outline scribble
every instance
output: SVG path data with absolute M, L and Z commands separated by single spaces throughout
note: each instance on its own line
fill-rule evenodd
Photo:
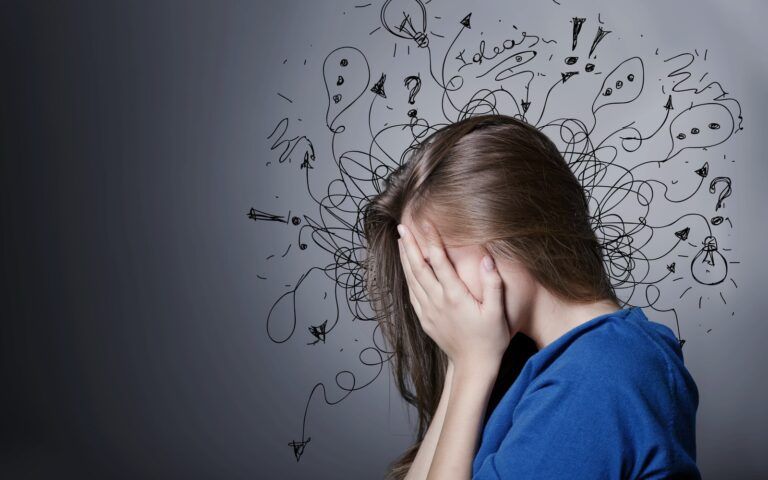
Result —
M 363 261 L 366 249 L 360 212 L 424 137 L 444 125 L 478 114 L 499 113 L 516 117 L 537 127 L 554 141 L 582 185 L 590 206 L 590 222 L 603 248 L 604 261 L 618 296 L 627 304 L 649 308 L 672 319 L 681 346 L 685 343 L 677 308 L 694 301 L 701 310 L 715 300 L 725 306 L 728 293 L 737 287 L 731 267 L 740 263 L 726 246 L 735 222 L 726 202 L 733 190 L 724 145 L 744 128 L 741 106 L 723 87 L 706 68 L 707 50 L 662 55 L 659 48 L 623 56 L 617 29 L 598 14 L 559 18 L 560 31 L 543 38 L 532 25 L 524 30 L 514 25 L 499 39 L 484 37 L 472 23 L 482 24 L 485 16 L 469 12 L 457 19 L 430 14 L 429 0 L 385 0 L 376 17 L 370 3 L 355 6 L 359 15 L 373 25 L 365 36 L 392 42 L 395 56 L 398 45 L 422 63 L 419 71 L 378 57 L 369 58 L 358 47 L 342 46 L 329 52 L 322 61 L 322 85 L 316 85 L 308 100 L 299 100 L 299 92 L 279 92 L 285 107 L 300 109 L 306 101 L 323 104 L 325 127 L 313 130 L 312 138 L 325 137 L 318 153 L 306 134 L 288 135 L 288 131 L 310 128 L 305 122 L 298 126 L 285 115 L 267 137 L 270 151 L 277 150 L 278 163 L 266 162 L 266 167 L 279 168 L 300 157 L 302 163 L 290 173 L 299 176 L 310 206 L 317 211 L 294 216 L 269 213 L 278 207 L 250 208 L 247 215 L 261 229 L 295 229 L 296 250 L 282 254 L 287 262 L 309 248 L 325 263 L 307 266 L 296 282 L 271 305 L 266 320 L 267 335 L 279 345 L 300 334 L 306 347 L 322 353 L 349 328 L 362 328 L 368 337 L 356 352 L 362 374 L 345 369 L 335 375 L 335 384 L 341 393 L 329 400 L 329 386 L 316 382 L 306 399 L 300 435 L 288 443 L 297 462 L 305 452 L 311 437 L 306 436 L 309 408 L 319 391 L 326 405 L 333 405 L 375 381 L 391 358 L 363 287 Z M 713 202 L 701 201 L 702 195 L 710 195 Z

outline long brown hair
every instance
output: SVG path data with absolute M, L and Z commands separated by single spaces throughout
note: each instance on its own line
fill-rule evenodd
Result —
M 419 420 L 416 443 L 390 466 L 387 479 L 402 479 L 409 469 L 438 405 L 447 368 L 447 357 L 423 331 L 409 300 L 407 286 L 399 259 L 396 228 L 407 205 L 413 218 L 427 213 L 448 245 L 484 245 L 495 257 L 518 260 L 542 286 L 561 299 L 578 303 L 609 300 L 619 303 L 604 266 L 601 247 L 592 228 L 587 199 L 583 188 L 554 143 L 534 126 L 510 116 L 478 114 L 436 130 L 411 150 L 409 159 L 387 177 L 383 189 L 363 209 L 363 228 L 368 250 L 364 264 L 366 290 L 385 337 L 393 352 L 393 371 L 397 386 L 404 400 L 416 408 Z M 503 360 L 485 417 L 517 375 L 526 358 L 536 350 L 533 342 L 519 332 L 513 339 Z

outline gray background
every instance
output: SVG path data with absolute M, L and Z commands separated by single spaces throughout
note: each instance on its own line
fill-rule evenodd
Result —
M 335 373 L 348 367 L 363 383 L 373 375 L 355 358 L 361 347 L 371 345 L 370 327 L 348 323 L 319 348 L 307 345 L 305 323 L 297 340 L 276 345 L 265 333 L 266 316 L 272 303 L 312 265 L 326 265 L 329 257 L 318 249 L 296 250 L 278 265 L 264 259 L 297 238 L 293 227 L 251 222 L 245 215 L 250 206 L 283 215 L 288 210 L 312 215 L 295 162 L 266 168 L 278 156 L 267 137 L 282 117 L 302 117 L 302 127 L 288 133 L 311 137 L 317 152 L 315 176 L 332 175 L 324 118 L 326 101 L 321 60 L 334 48 L 349 44 L 367 52 L 372 80 L 399 59 L 391 59 L 392 38 L 367 34 L 377 26 L 378 6 L 355 10 L 353 2 L 284 1 L 268 3 L 244 2 L 3 2 L 0 15 L 2 108 L 0 192 L 3 286 L 2 290 L 0 470 L 5 478 L 376 478 L 410 442 L 407 412 L 395 395 L 387 369 L 370 385 L 331 407 L 316 397 L 309 410 L 306 435 L 313 438 L 297 464 L 287 442 L 300 439 L 303 411 L 311 388 L 324 381 L 330 402 L 344 394 L 334 384 Z M 728 309 L 695 308 L 692 301 L 677 306 L 686 343 L 683 354 L 701 394 L 697 428 L 699 465 L 705 478 L 758 478 L 768 476 L 765 368 L 763 350 L 768 328 L 761 313 L 766 310 L 764 239 L 766 116 L 765 3 L 758 1 L 722 2 L 541 2 L 495 2 L 473 7 L 473 21 L 497 17 L 552 37 L 567 30 L 571 16 L 602 17 L 627 43 L 613 47 L 650 53 L 657 46 L 668 52 L 709 49 L 708 71 L 742 104 L 745 130 L 721 147 L 735 162 L 728 168 L 734 187 L 726 209 L 735 226 L 727 242 L 731 257 L 742 262 L 731 270 L 739 288 L 727 289 Z M 433 0 L 444 18 L 461 19 L 469 7 Z M 709 213 L 713 197 L 703 196 L 687 205 Z M 319 300 L 299 305 L 307 312 L 328 307 Z M 669 317 L 648 312 L 651 318 L 669 324 Z M 288 104 L 276 91 L 293 98 Z

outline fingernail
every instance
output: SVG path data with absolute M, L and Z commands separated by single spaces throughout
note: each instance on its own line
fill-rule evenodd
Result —
M 401 239 L 405 234 L 405 228 L 402 224 L 398 224 L 397 228 L 399 235 L 400 233 Z
M 484 267 L 486 271 L 493 271 L 494 267 L 494 262 L 492 257 L 486 254 L 483 258 L 482 262 Z

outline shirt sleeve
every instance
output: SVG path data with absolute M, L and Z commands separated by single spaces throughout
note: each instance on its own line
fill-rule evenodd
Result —
M 626 435 L 617 416 L 616 398 L 606 392 L 597 391 L 599 387 L 579 376 L 564 380 L 559 378 L 543 381 L 523 396 L 513 412 L 513 425 L 502 441 L 498 450 L 486 457 L 473 478 L 479 480 L 495 479 L 562 478 L 577 479 L 614 478 L 623 470 L 622 452 L 626 450 Z

